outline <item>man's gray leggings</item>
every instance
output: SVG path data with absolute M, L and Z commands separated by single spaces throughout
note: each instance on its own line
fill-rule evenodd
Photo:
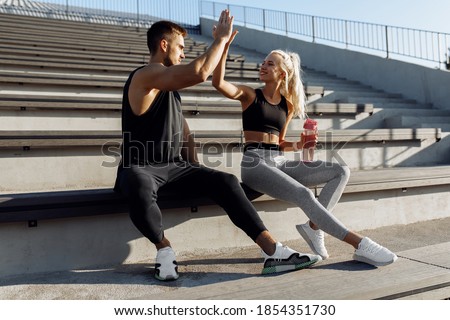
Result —
M 339 164 L 319 161 L 307 162 L 287 160 L 279 150 L 255 149 L 245 150 L 241 164 L 241 180 L 251 188 L 274 198 L 292 203 L 300 207 L 312 222 L 325 232 L 341 240 L 347 235 L 348 229 L 335 217 L 330 212 L 339 200 L 349 179 L 350 171 L 347 166 L 343 166 Z M 317 200 L 310 187 L 319 185 L 325 184 Z

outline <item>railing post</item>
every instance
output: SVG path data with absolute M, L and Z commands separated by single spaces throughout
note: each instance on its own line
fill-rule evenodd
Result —
M 441 48 L 440 43 L 440 35 L 438 32 L 437 36 L 438 50 L 438 68 L 441 69 L 441 65 L 440 58 L 441 60 L 440 53 Z
M 215 19 L 215 2 L 213 2 L 213 19 Z
M 385 26 L 385 30 L 386 44 L 386 58 L 389 59 L 389 45 L 388 30 L 388 26 Z
M 248 7 L 244 7 L 244 27 L 248 26 L 246 25 L 247 17 L 247 13 L 246 8 Z
M 168 5 L 169 11 L 168 9 L 169 13 L 169 20 L 173 19 L 172 18 L 171 4 L 171 0 L 168 0 Z
M 312 16 L 312 41 L 314 44 L 315 40 L 315 18 L 316 17 Z
M 448 50 L 446 54 L 446 58 L 445 65 L 447 70 L 450 70 L 450 48 L 448 48 Z
M 66 0 L 66 14 L 68 17 L 69 11 L 69 2 L 68 4 L 69 0 Z
M 263 30 L 266 31 L 265 16 L 265 9 L 263 9 Z
M 348 49 L 348 22 L 349 21 L 345 20 L 345 41 L 346 49 Z
M 288 14 L 289 13 L 285 12 L 285 26 L 286 36 L 288 36 Z
M 137 17 L 136 15 L 137 23 L 137 30 L 139 33 L 140 25 L 140 19 L 139 0 L 136 0 L 137 4 Z

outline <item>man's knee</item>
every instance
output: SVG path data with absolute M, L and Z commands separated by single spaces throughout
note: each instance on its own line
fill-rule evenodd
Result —
M 218 187 L 219 190 L 223 191 L 232 189 L 241 188 L 241 187 L 240 183 L 238 179 L 235 175 L 224 172 L 223 172 L 218 171 L 213 174 L 211 178 L 213 185 L 214 186 Z
M 121 190 L 126 196 L 135 200 L 141 200 L 145 201 L 152 200 L 156 200 L 156 196 L 155 187 L 153 182 L 147 175 L 131 172 L 126 174 L 121 181 Z

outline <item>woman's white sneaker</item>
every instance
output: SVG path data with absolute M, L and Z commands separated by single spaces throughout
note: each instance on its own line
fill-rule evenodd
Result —
M 297 270 L 306 268 L 322 260 L 320 256 L 300 253 L 278 242 L 276 245 L 276 249 L 275 253 L 271 256 L 267 255 L 264 251 L 261 251 L 263 256 L 265 259 L 262 274 L 267 274 Z
M 296 225 L 297 230 L 304 239 L 308 244 L 313 252 L 318 255 L 320 255 L 323 260 L 327 259 L 329 256 L 326 248 L 324 242 L 324 232 L 321 230 L 315 230 L 311 228 L 309 222 L 304 224 Z
M 175 280 L 179 278 L 178 269 L 178 265 L 177 265 L 175 253 L 171 247 L 166 247 L 158 250 L 157 253 L 155 267 L 155 278 L 162 281 L 166 281 Z
M 368 238 L 364 237 L 359 244 L 358 249 L 356 249 L 353 256 L 354 260 L 360 261 L 369 264 L 376 266 L 384 266 L 392 263 L 397 260 L 397 256 L 392 252 L 386 248 L 380 245 Z

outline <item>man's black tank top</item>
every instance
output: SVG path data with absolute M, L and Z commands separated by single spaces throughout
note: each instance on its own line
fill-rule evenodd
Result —
M 125 84 L 123 93 L 122 108 L 122 131 L 123 135 L 122 152 L 122 167 L 128 167 L 133 164 L 144 164 L 167 163 L 181 158 L 181 152 L 183 141 L 183 119 L 181 107 L 181 98 L 177 91 L 160 91 L 157 95 L 148 111 L 139 116 L 135 115 L 131 108 L 128 94 L 131 81 L 136 71 L 142 68 L 142 66 L 132 72 Z
M 288 113 L 288 106 L 285 97 L 281 96 L 281 100 L 279 104 L 275 105 L 270 104 L 265 98 L 261 89 L 255 89 L 256 95 L 254 102 L 244 110 L 242 115 L 243 131 L 255 131 L 275 134 L 279 135 L 284 126 L 285 126 Z

